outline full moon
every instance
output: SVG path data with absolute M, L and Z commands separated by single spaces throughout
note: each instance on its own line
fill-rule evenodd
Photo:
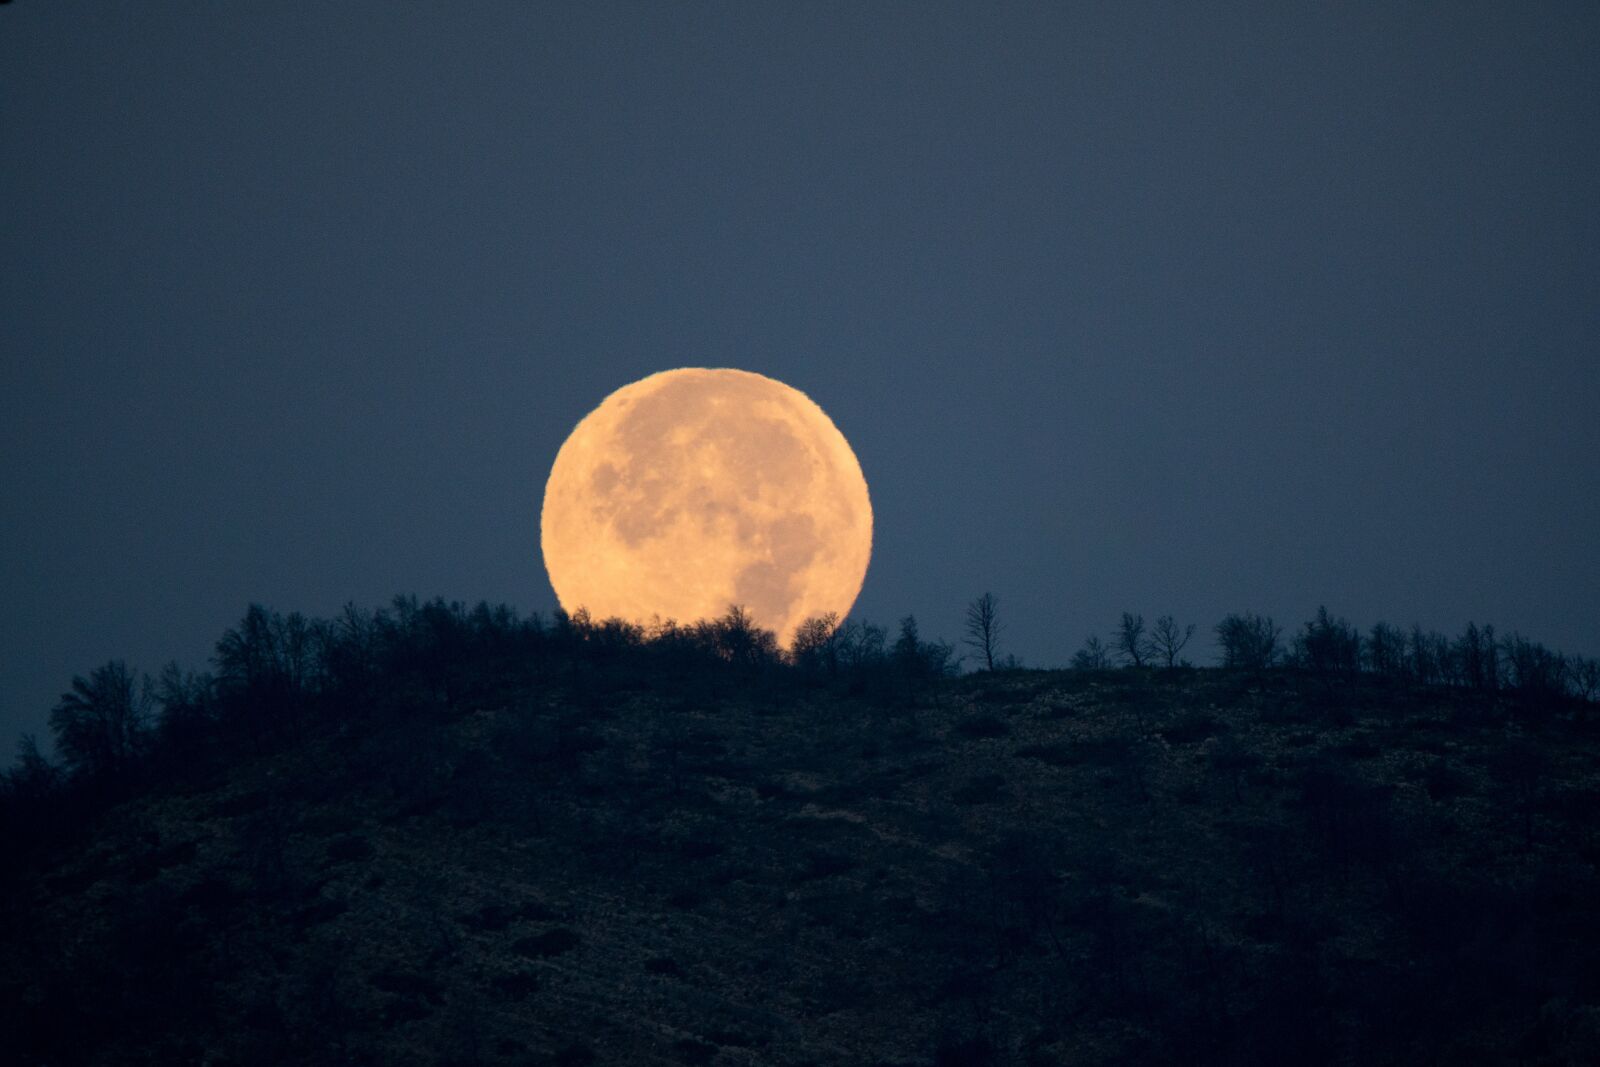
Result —
M 853 450 L 827 415 L 807 395 L 773 378 L 734 369 L 683 368 L 660 372 L 616 390 L 578 424 L 558 452 L 544 494 L 540 536 L 546 568 L 562 607 L 570 613 L 584 607 L 594 619 L 617 617 L 643 625 L 668 618 L 683 623 L 717 617 L 738 604 L 787 647 L 802 620 L 830 612 L 846 616 L 860 590 L 870 558 L 873 516 L 866 482 Z

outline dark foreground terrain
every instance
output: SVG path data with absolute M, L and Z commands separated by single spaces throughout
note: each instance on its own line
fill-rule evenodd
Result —
M 1581 711 L 1531 714 L 1510 698 L 1272 671 L 1000 672 L 877 692 L 748 674 L 662 678 L 581 666 L 435 697 L 425 695 L 197 749 L 7 857 L 0 913 L 0 1055 L 19 1063 L 398 1064 L 1357 1064 L 1600 1063 L 1600 746 Z

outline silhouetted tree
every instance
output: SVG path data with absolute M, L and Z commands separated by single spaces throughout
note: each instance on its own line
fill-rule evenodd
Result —
M 1361 658 L 1361 642 L 1359 634 L 1345 619 L 1332 617 L 1325 607 L 1319 607 L 1316 618 L 1306 623 L 1302 633 L 1295 637 L 1295 658 L 1303 667 L 1324 678 L 1339 677 L 1351 679 L 1359 672 Z
M 7 785 L 12 797 L 33 808 L 54 792 L 60 783 L 60 771 L 40 753 L 35 735 L 25 732 L 18 740 L 16 764 L 7 774 Z
M 1148 646 L 1152 654 L 1163 659 L 1168 668 L 1177 667 L 1180 653 L 1193 637 L 1196 629 L 1195 625 L 1179 626 L 1171 615 L 1164 615 L 1157 620 L 1151 633 Z
M 1399 629 L 1380 621 L 1371 628 L 1365 644 L 1365 662 L 1368 670 L 1375 674 L 1388 679 L 1397 679 L 1404 676 L 1406 663 L 1406 637 Z
M 765 666 L 776 663 L 779 658 L 776 635 L 756 625 L 743 605 L 731 605 L 726 614 L 706 624 L 715 651 L 723 659 L 731 663 L 747 667 Z
M 1135 668 L 1142 667 L 1146 658 L 1151 652 L 1145 636 L 1145 623 L 1141 615 L 1124 612 L 1115 635 L 1115 647 L 1127 664 Z
M 1414 680 L 1422 685 L 1447 684 L 1456 676 L 1454 657 L 1449 639 L 1438 632 L 1424 632 L 1419 625 L 1414 624 L 1410 636 L 1410 646 L 1408 658 Z
M 837 676 L 839 665 L 839 619 L 837 613 L 829 612 L 821 616 L 807 618 L 798 627 L 789 651 L 790 660 L 808 679 L 819 673 L 826 673 L 829 678 Z
M 312 625 L 301 612 L 292 612 L 278 623 L 278 645 L 288 696 L 297 700 L 310 693 L 314 688 L 317 672 L 316 641 Z
M 380 663 L 380 628 L 374 614 L 348 602 L 336 618 L 320 626 L 315 633 L 320 643 L 318 657 L 322 673 L 330 690 L 346 699 L 359 700 L 368 695 L 375 681 Z
M 158 735 L 163 743 L 177 751 L 188 752 L 200 743 L 214 719 L 213 696 L 213 681 L 210 675 L 184 671 L 174 662 L 170 662 L 162 671 L 155 685 L 154 698 L 161 708 L 158 726 Z
M 840 630 L 838 648 L 841 665 L 849 671 L 858 673 L 882 662 L 885 656 L 886 632 L 882 627 L 859 620 L 851 619 Z
M 1571 677 L 1576 695 L 1584 701 L 1593 701 L 1600 696 L 1600 659 L 1588 658 L 1575 658 L 1572 663 Z
M 1505 640 L 1504 649 L 1509 687 L 1527 702 L 1542 703 L 1566 695 L 1568 666 L 1565 657 L 1540 644 L 1514 633 Z
M 259 604 L 250 604 L 239 625 L 226 631 L 216 645 L 213 660 L 218 672 L 218 682 L 224 694 L 236 703 L 258 706 L 281 700 L 290 690 L 291 674 L 283 648 L 283 619 Z
M 1080 649 L 1073 655 L 1072 668 L 1082 670 L 1099 670 L 1109 668 L 1111 652 L 1096 636 L 1091 635 Z
M 144 747 L 151 700 L 148 682 L 143 682 L 121 661 L 112 661 L 92 671 L 88 677 L 77 676 L 49 715 L 59 754 L 72 774 L 88 778 L 109 778 L 123 775 Z
M 901 620 L 900 633 L 889 655 L 896 669 L 904 676 L 915 679 L 924 679 L 940 677 L 949 673 L 953 654 L 951 646 L 942 642 L 922 642 L 914 616 L 908 615 Z
M 995 654 L 1003 628 L 997 617 L 997 598 L 987 591 L 968 606 L 966 614 L 966 644 L 975 649 L 984 662 L 986 670 L 995 670 Z
M 1270 617 L 1247 613 L 1228 615 L 1216 628 L 1217 639 L 1221 647 L 1224 667 L 1249 669 L 1260 671 L 1275 665 L 1280 653 L 1278 642 L 1281 631 Z
M 942 640 L 924 642 L 922 656 L 931 677 L 940 678 L 951 676 L 959 671 L 959 659 L 953 645 Z M 1020 664 L 1014 656 L 1009 656 L 999 664 L 1003 668 L 1015 668 Z
M 1502 667 L 1500 655 L 1501 645 L 1496 636 L 1494 626 L 1486 624 L 1482 631 L 1484 646 L 1482 660 L 1483 678 L 1486 690 L 1495 691 L 1501 688 L 1502 680 Z
M 1498 687 L 1498 646 L 1492 625 L 1481 630 L 1470 621 L 1466 628 L 1454 644 L 1452 651 L 1455 670 L 1461 684 L 1469 688 L 1480 691 L 1492 691 Z
M 26 866 L 17 861 L 17 854 L 53 836 L 63 813 L 59 795 L 62 783 L 62 773 L 41 754 L 35 736 L 27 732 L 19 738 L 16 763 L 10 770 L 0 774 L 0 851 L 6 858 L 0 865 L 0 896 L 10 875 L 22 873 Z

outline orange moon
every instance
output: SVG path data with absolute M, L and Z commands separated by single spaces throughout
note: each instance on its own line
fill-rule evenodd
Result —
M 541 517 L 541 540 L 546 569 L 562 607 L 570 613 L 584 607 L 595 620 L 616 616 L 645 626 L 657 619 L 686 623 L 722 615 L 736 603 L 787 647 L 802 620 L 829 612 L 847 615 L 860 590 L 870 560 L 873 518 L 866 480 L 849 443 L 821 408 L 800 391 L 763 375 L 732 369 L 683 368 L 660 372 L 614 391 L 576 426 L 559 451 L 546 486 Z

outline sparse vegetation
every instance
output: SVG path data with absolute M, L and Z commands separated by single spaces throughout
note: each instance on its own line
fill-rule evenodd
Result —
M 1102 670 L 1109 667 L 1111 654 L 1098 637 L 1091 635 L 1082 647 L 1074 654 L 1071 665 L 1075 670 Z
M 1097 642 L 1076 671 L 1003 670 L 955 677 L 952 650 L 904 620 L 892 645 L 875 625 L 820 619 L 784 654 L 739 611 L 703 624 L 638 626 L 400 599 L 385 610 L 311 621 L 255 608 L 219 642 L 214 677 L 167 668 L 154 684 L 116 663 L 78 679 L 56 715 L 58 767 L 26 738 L 0 792 L 0 1026 L 20 1062 L 813 1062 L 972 1063 L 1591 1062 L 1600 1055 L 1600 973 L 1586 948 L 1600 932 L 1592 662 L 1474 624 L 1456 638 L 1379 624 L 1365 633 L 1323 610 L 1296 635 L 1286 663 L 1271 619 L 1232 615 L 1217 629 L 1224 670 L 1111 671 Z M 1176 666 L 1190 629 L 1160 617 L 1143 652 L 1145 666 Z
M 1216 628 L 1216 637 L 1222 652 L 1222 664 L 1227 668 L 1263 671 L 1277 664 L 1280 655 L 1279 638 L 1282 630 L 1270 618 L 1248 613 L 1228 615 Z
M 1151 632 L 1148 647 L 1151 655 L 1169 669 L 1179 667 L 1181 653 L 1193 638 L 1196 628 L 1194 624 L 1181 625 L 1170 615 L 1159 617 Z
M 965 620 L 966 628 L 966 642 L 982 660 L 984 669 L 991 671 L 995 669 L 998 644 L 1004 628 L 998 617 L 998 600 L 992 593 L 986 592 L 972 602 L 968 607 Z
M 1152 650 L 1145 632 L 1145 624 L 1143 616 L 1124 612 L 1114 638 L 1117 653 L 1123 658 L 1125 665 L 1136 668 L 1143 667 Z

